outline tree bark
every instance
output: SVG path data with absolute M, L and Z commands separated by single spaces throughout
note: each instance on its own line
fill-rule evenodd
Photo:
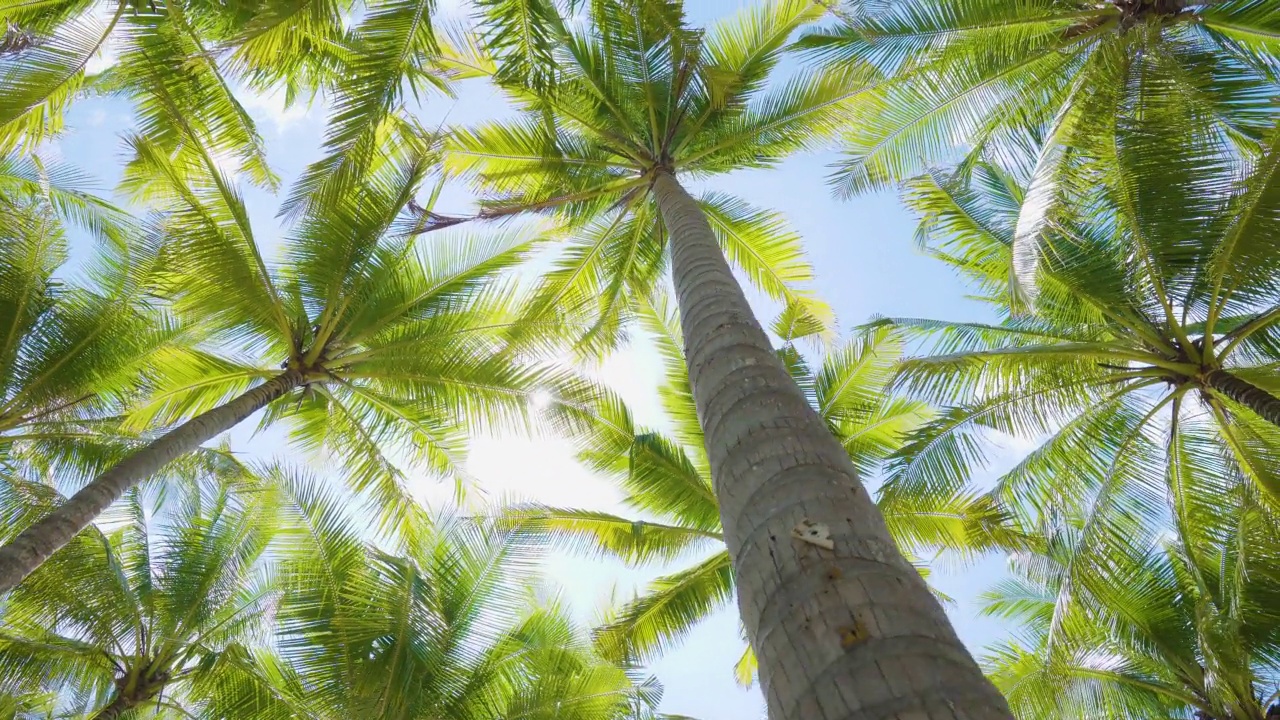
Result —
M 219 406 L 185 422 L 137 451 L 94 479 L 51 513 L 24 530 L 0 549 L 0 594 L 8 592 L 58 550 L 63 547 L 130 488 L 158 472 L 173 460 L 194 450 L 210 439 L 238 424 L 250 415 L 302 384 L 304 377 L 300 371 L 289 370 Z
M 1260 417 L 1280 427 L 1280 400 L 1265 390 L 1225 370 L 1208 371 L 1204 376 L 1204 382 L 1209 387 L 1252 411 Z
M 659 173 L 653 187 L 670 239 L 673 272 L 692 389 L 707 448 L 727 546 L 732 558 L 741 615 L 759 659 L 759 675 L 771 720 L 996 720 L 1012 720 L 1007 703 L 974 662 L 916 570 L 902 557 L 847 455 L 791 379 L 745 299 L 701 209 L 671 174 Z
M 115 720 L 128 710 L 137 704 L 123 695 L 117 695 L 111 702 L 100 710 L 93 716 L 92 720 Z

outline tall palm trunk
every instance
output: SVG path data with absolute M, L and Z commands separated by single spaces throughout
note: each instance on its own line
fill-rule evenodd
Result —
M 1205 384 L 1241 405 L 1250 409 L 1260 417 L 1280 427 L 1280 400 L 1265 390 L 1225 370 L 1211 370 L 1204 375 Z
M 238 424 L 250 415 L 303 384 L 304 376 L 299 370 L 289 370 L 219 406 L 193 418 L 153 441 L 100 475 L 48 515 L 24 530 L 0 549 L 0 594 L 9 591 L 59 549 L 63 547 L 130 488 L 158 472 L 173 460 L 195 450 L 203 443 Z
M 670 237 L 673 272 L 691 384 L 708 452 L 727 545 L 733 561 L 741 615 L 759 659 L 759 673 L 771 720 L 812 720 L 910 718 L 924 720 L 1011 720 L 1009 707 L 960 642 L 943 611 L 913 567 L 901 556 L 847 455 L 791 379 L 751 311 L 699 206 L 671 174 L 659 173 L 653 188 Z
M 137 704 L 125 696 L 121 695 L 117 695 L 110 704 L 98 711 L 92 718 L 92 720 L 115 720 Z
M 151 672 L 149 667 L 145 666 L 140 675 L 124 676 L 116 680 L 117 690 L 111 702 L 93 715 L 91 720 L 116 720 L 127 712 L 158 696 L 164 689 L 170 677 L 168 671 Z
M 92 720 L 114 720 L 140 704 L 124 694 L 116 694 L 110 704 L 93 714 Z

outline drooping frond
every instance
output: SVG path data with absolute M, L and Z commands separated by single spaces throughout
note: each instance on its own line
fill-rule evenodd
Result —
M 129 233 L 136 230 L 135 221 L 125 212 L 96 194 L 97 189 L 89 177 L 77 169 L 62 162 L 44 160 L 34 156 L 9 155 L 0 160 L 0 185 L 10 202 L 23 198 L 40 201 L 48 205 L 62 222 L 83 228 L 95 236 L 111 242 L 121 243 L 127 241 Z M 7 230 L 14 237 L 22 233 Z M 5 218 L 15 217 L 6 211 Z
M 834 182 L 842 192 L 857 192 L 901 181 L 936 163 L 955 160 L 971 151 L 1007 149 L 1012 137 L 1028 131 L 1036 136 L 1036 205 L 1045 206 L 1043 194 L 1050 193 L 1064 155 L 1107 136 L 1111 129 L 1133 124 L 1174 128 L 1154 107 L 1161 105 L 1186 109 L 1179 139 L 1217 138 L 1247 148 L 1269 129 L 1265 107 L 1275 90 L 1276 47 L 1268 29 L 1275 18 L 1253 2 L 1161 5 L 1038 0 L 1022 2 L 910 0 L 899 3 L 862 4 L 858 12 L 841 14 L 839 24 L 810 33 L 799 45 L 832 72 L 846 72 L 850 66 L 867 65 L 878 73 L 874 89 L 849 104 L 848 159 L 838 167 Z
M 635 565 L 673 559 L 692 548 L 720 539 L 718 534 L 686 527 L 629 519 L 603 512 L 536 506 L 521 506 L 504 513 L 504 521 L 518 525 L 522 532 L 545 535 L 549 542 L 587 556 L 598 555 L 613 556 Z
M 435 61 L 440 51 L 432 18 L 435 7 L 433 0 L 381 0 L 367 4 L 361 20 L 350 32 L 345 44 L 348 48 L 334 92 L 323 149 L 327 156 L 307 167 L 282 211 L 295 217 L 311 203 L 326 202 L 348 186 L 359 183 L 364 175 L 377 167 L 379 154 L 386 150 L 386 136 L 399 126 L 399 108 L 408 94 L 420 102 L 429 94 L 447 92 L 447 80 Z
M 722 551 L 687 569 L 657 579 L 647 587 L 645 593 L 614 612 L 596 632 L 596 641 L 607 655 L 620 658 L 649 659 L 669 649 L 691 630 L 696 623 L 732 600 L 732 572 L 727 551 Z
M 29 150 L 60 132 L 64 126 L 64 112 L 86 82 L 86 67 L 95 54 L 101 49 L 125 12 L 125 5 L 121 3 L 114 14 L 105 20 L 86 13 L 61 24 L 54 38 L 40 37 L 25 49 L 0 56 L 0 141 L 0 152 L 7 153 L 19 147 Z
M 496 63 L 495 81 L 501 84 L 523 84 L 535 90 L 545 89 L 554 79 L 555 49 L 567 31 L 559 9 L 553 0 L 481 0 L 477 4 L 482 42 L 487 51 L 493 55 Z
M 190 162 L 211 165 L 217 162 L 234 168 L 256 184 L 273 188 L 277 181 L 266 161 L 265 150 L 252 119 L 233 93 L 199 27 L 201 17 L 189 15 L 181 3 L 166 5 L 164 13 L 129 13 L 122 20 L 122 46 L 119 64 L 111 69 L 115 82 L 128 89 L 138 117 L 138 134 L 170 154 L 181 156 L 192 154 Z

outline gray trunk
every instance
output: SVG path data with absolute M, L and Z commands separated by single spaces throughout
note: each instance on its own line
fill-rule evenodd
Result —
M 145 446 L 96 478 L 48 515 L 24 530 L 0 549 L 0 594 L 8 592 L 58 550 L 63 547 L 130 488 L 158 472 L 173 460 L 195 450 L 203 443 L 236 425 L 252 414 L 302 384 L 303 376 L 299 371 L 290 370 L 240 395 L 227 403 L 189 420 Z
M 943 611 L 913 567 L 901 556 L 846 453 L 791 379 L 749 307 L 700 208 L 671 174 L 658 174 L 653 185 L 670 238 L 672 265 L 691 384 L 707 447 L 726 540 L 732 558 L 741 615 L 759 659 L 759 673 L 771 720 L 909 719 L 914 720 L 1012 720 L 1007 704 L 960 642 Z M 796 532 L 808 535 L 814 544 L 795 537 Z M 833 549 L 823 547 L 827 532 Z
M 1205 374 L 1204 381 L 1209 387 L 1252 411 L 1262 418 L 1280 427 L 1280 400 L 1265 390 L 1224 370 L 1212 370 Z

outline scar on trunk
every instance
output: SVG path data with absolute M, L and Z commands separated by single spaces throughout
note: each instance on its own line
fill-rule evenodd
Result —
M 830 536 L 830 531 L 827 525 L 820 523 L 816 523 L 806 518 L 799 523 L 792 531 L 792 536 L 806 543 L 829 550 L 834 550 L 834 543 Z
M 860 620 L 855 618 L 853 624 L 848 626 L 842 626 L 837 629 L 841 638 L 841 645 L 844 649 L 848 649 L 869 639 L 870 635 L 866 627 Z

